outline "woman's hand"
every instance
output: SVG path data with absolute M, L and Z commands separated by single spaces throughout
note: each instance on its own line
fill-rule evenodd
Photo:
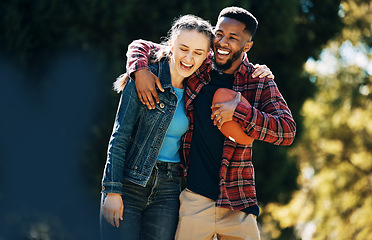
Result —
M 123 210 L 124 208 L 122 198 L 120 194 L 114 193 L 108 193 L 103 206 L 103 215 L 106 220 L 112 225 L 115 227 L 119 227 L 119 219 L 123 221 Z
M 274 79 L 274 76 L 271 71 L 266 65 L 261 65 L 258 64 L 254 65 L 255 70 L 252 74 L 252 77 L 257 77 L 261 78 L 266 77 L 272 79 Z

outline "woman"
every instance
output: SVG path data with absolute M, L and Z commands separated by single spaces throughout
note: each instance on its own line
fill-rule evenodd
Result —
M 160 101 L 153 110 L 149 110 L 140 101 L 137 95 L 134 82 L 129 80 L 123 90 L 112 135 L 109 143 L 108 154 L 102 182 L 101 225 L 103 239 L 128 239 L 132 240 L 141 239 L 174 239 L 178 218 L 180 183 L 177 171 L 177 167 L 180 160 L 179 148 L 181 143 L 181 136 L 187 131 L 188 121 L 184 111 L 183 86 L 183 80 L 196 71 L 201 65 L 208 55 L 213 34 L 210 23 L 198 17 L 191 15 L 185 15 L 175 21 L 168 34 L 168 40 L 164 44 L 168 46 L 164 52 L 157 57 L 155 62 L 149 66 L 150 71 L 158 76 L 165 91 L 158 93 Z M 124 83 L 121 77 L 115 84 L 115 88 L 120 91 Z

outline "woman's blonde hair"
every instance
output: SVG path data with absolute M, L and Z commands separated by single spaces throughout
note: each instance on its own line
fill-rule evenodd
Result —
M 194 30 L 203 34 L 208 38 L 211 46 L 213 39 L 213 29 L 209 21 L 203 19 L 194 15 L 188 14 L 189 15 L 184 15 L 174 20 L 171 28 L 168 32 L 167 37 L 166 36 L 160 44 L 164 46 L 159 51 L 154 54 L 149 56 L 150 57 L 149 62 L 154 63 L 159 61 L 163 58 L 170 58 L 171 54 L 172 54 L 170 48 L 171 43 L 175 41 L 181 30 Z M 126 83 L 129 79 L 126 73 L 119 76 L 116 80 L 113 85 L 114 90 L 120 93 L 124 88 Z

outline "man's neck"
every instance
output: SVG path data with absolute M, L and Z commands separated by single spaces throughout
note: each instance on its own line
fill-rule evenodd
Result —
M 234 74 L 235 71 L 239 68 L 243 61 L 244 55 L 243 56 L 234 62 L 232 64 L 230 68 L 224 71 L 223 72 L 223 73 L 228 74 Z

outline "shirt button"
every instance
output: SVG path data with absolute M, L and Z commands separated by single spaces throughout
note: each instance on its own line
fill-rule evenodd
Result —
M 160 103 L 160 108 L 164 109 L 163 108 L 165 107 L 164 103 Z
M 103 185 L 102 190 L 103 191 L 105 191 L 105 187 Z
M 133 168 L 137 170 L 139 168 L 136 166 Z

